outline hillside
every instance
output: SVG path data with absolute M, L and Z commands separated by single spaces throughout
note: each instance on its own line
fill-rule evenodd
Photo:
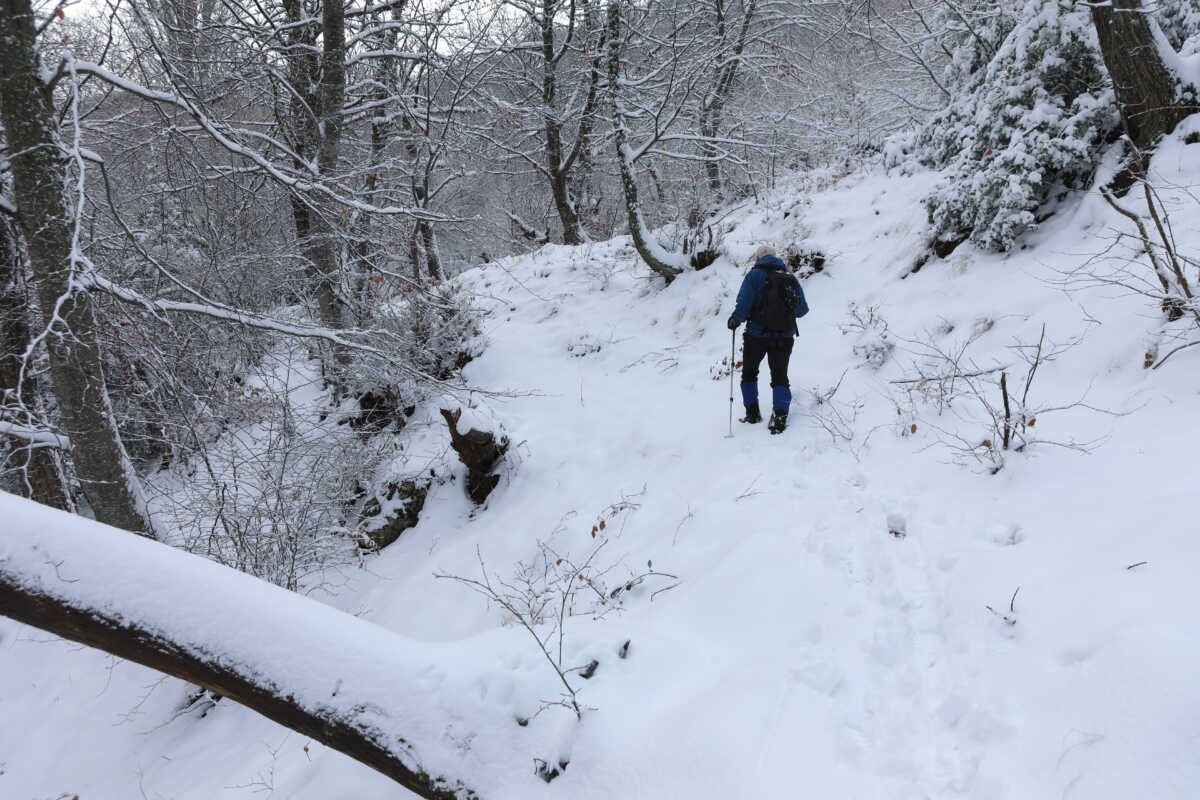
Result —
M 471 402 L 463 421 L 505 433 L 513 443 L 499 485 L 482 509 L 473 509 L 459 479 L 434 485 L 418 525 L 363 566 L 330 602 L 418 643 L 443 643 L 480 675 L 474 700 L 513 724 L 441 741 L 485 800 L 802 796 L 818 798 L 1188 798 L 1200 787 L 1193 609 L 1198 603 L 1195 469 L 1198 349 L 1180 352 L 1155 371 L 1144 368 L 1145 352 L 1164 326 L 1156 309 L 1125 289 L 1065 278 L 1130 226 L 1094 192 L 1078 197 L 1006 258 L 965 246 L 908 274 L 927 237 L 922 199 L 939 177 L 868 170 L 843 177 L 801 178 L 726 217 L 723 258 L 664 287 L 639 262 L 626 238 L 572 248 L 555 246 L 471 270 L 458 278 L 486 312 L 486 351 L 465 369 L 468 382 L 483 391 L 418 408 L 401 469 L 453 469 L 439 408 Z M 0 796 L 15 798 L 399 798 L 407 794 L 370 770 L 227 702 L 188 706 L 185 684 L 0 619 Z M 803 280 L 809 304 L 792 361 L 792 424 L 782 437 L 736 422 L 728 438 L 730 334 L 723 325 L 752 252 L 763 243 L 817 249 L 827 257 L 822 271 Z M 584 717 L 555 704 L 563 685 L 529 633 L 454 577 L 491 579 L 557 598 L 555 559 L 589 559 L 596 593 L 579 592 L 562 638 L 565 666 L 597 664 L 590 680 L 571 674 Z M 1044 345 L 1028 390 L 1030 444 L 1020 452 L 999 450 L 984 404 L 951 372 L 984 373 L 982 399 L 998 409 L 997 368 L 1021 395 L 1040 339 Z M 1182 253 L 1200 247 L 1186 126 L 1154 158 Z M 534 773 L 538 760 L 569 765 L 548 784 Z M 431 684 L 438 708 L 455 705 Z M 478 766 L 479 751 L 505 761 Z

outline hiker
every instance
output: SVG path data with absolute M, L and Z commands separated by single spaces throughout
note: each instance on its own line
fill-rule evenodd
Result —
M 795 320 L 805 315 L 809 310 L 800 284 L 770 246 L 762 246 L 754 254 L 754 265 L 742 282 L 735 308 L 727 323 L 731 331 L 749 319 L 744 335 L 741 391 L 746 411 L 743 423 L 759 423 L 762 419 L 758 398 L 758 372 L 762 359 L 766 356 L 771 378 L 773 412 L 767 427 L 771 434 L 778 434 L 785 430 L 791 398 L 787 369 L 797 329 Z

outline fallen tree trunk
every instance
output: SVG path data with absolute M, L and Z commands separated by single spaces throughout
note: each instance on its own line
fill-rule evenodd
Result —
M 459 781 L 436 776 L 452 765 L 453 756 L 437 746 L 452 726 L 438 711 L 422 678 L 438 670 L 438 662 L 414 657 L 410 652 L 435 646 L 409 642 L 375 625 L 202 558 L 0 492 L 0 513 L 6 521 L 0 535 L 0 615 L 102 650 L 213 691 L 375 769 L 421 797 L 436 800 L 477 797 Z M 416 750 L 420 744 L 433 744 L 431 760 Z

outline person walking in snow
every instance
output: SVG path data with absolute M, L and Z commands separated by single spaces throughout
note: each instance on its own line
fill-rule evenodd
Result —
M 746 411 L 743 423 L 756 423 L 762 420 L 758 397 L 758 371 L 763 358 L 767 358 L 771 379 L 773 412 L 767 427 L 771 434 L 781 433 L 786 427 L 791 395 L 787 372 L 795 335 L 799 334 L 795 321 L 809 310 L 800 284 L 770 246 L 762 246 L 755 253 L 753 267 L 745 277 L 738 294 L 735 309 L 726 323 L 731 331 L 748 320 L 744 336 L 741 390 Z

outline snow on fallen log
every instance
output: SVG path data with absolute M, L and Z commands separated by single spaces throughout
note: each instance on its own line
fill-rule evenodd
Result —
M 453 743 L 501 722 L 467 691 L 478 678 L 457 646 L 410 641 L 370 623 L 226 567 L 157 542 L 0 492 L 0 614 L 210 689 L 378 770 L 424 798 L 475 797 L 460 777 L 497 757 L 497 753 L 464 752 Z

